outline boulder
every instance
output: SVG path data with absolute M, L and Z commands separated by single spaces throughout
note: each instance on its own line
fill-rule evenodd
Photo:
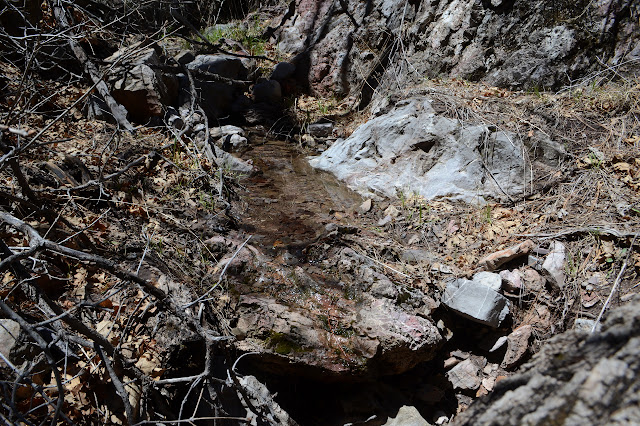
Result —
M 545 425 L 552 424 L 575 425 L 621 425 L 640 424 L 640 410 L 637 403 L 640 399 L 640 359 L 637 355 L 640 351 L 640 300 L 636 298 L 631 302 L 610 312 L 602 327 L 602 331 L 591 334 L 583 332 L 569 331 L 551 338 L 529 362 L 521 367 L 518 373 L 497 383 L 492 393 L 475 401 L 467 410 L 455 419 L 454 425 Z
M 399 307 L 394 300 L 386 298 L 394 294 L 372 296 L 373 292 L 359 295 L 361 301 L 357 304 L 339 300 L 332 302 L 343 307 L 332 316 L 307 314 L 293 305 L 286 305 L 266 296 L 254 295 L 240 296 L 238 307 L 238 321 L 233 331 L 239 340 L 236 345 L 239 350 L 261 352 L 266 361 L 258 367 L 280 374 L 297 374 L 324 380 L 337 379 L 340 375 L 365 376 L 372 377 L 399 374 L 412 368 L 419 363 L 433 358 L 442 340 L 437 328 L 431 321 L 405 305 Z M 322 286 L 307 277 L 297 277 L 296 282 L 300 292 L 311 300 L 324 298 Z M 391 286 L 386 290 L 381 287 L 393 283 L 381 280 L 380 292 L 394 291 L 397 296 L 398 290 Z
M 294 64 L 287 62 L 280 62 L 275 66 L 273 71 L 269 78 L 271 80 L 275 80 L 281 83 L 294 75 L 296 68 Z
M 253 98 L 256 103 L 263 103 L 276 104 L 280 102 L 282 98 L 282 94 L 280 84 L 275 80 L 263 80 L 255 84 L 252 89 Z
M 395 198 L 399 192 L 417 194 L 428 200 L 444 197 L 471 203 L 485 203 L 489 198 L 506 199 L 505 193 L 512 197 L 524 191 L 523 170 L 530 170 L 529 158 L 536 158 L 533 151 L 523 158 L 523 147 L 513 134 L 500 131 L 496 132 L 484 125 L 475 125 L 436 114 L 428 97 L 413 97 L 400 102 L 389 112 L 374 118 L 360 127 L 347 139 L 338 139 L 322 154 L 309 160 L 313 167 L 331 172 L 353 189 L 366 196 L 381 195 Z
M 222 54 L 211 54 L 207 55 L 197 55 L 194 60 L 193 60 L 186 65 L 191 70 L 197 70 L 217 75 L 226 78 L 234 80 L 246 80 L 248 73 L 248 71 L 240 58 L 234 56 Z
M 314 123 L 307 126 L 307 131 L 311 136 L 319 138 L 324 138 L 328 137 L 332 134 L 333 128 L 333 123 Z
M 200 105 L 209 119 L 214 120 L 227 115 L 237 109 L 238 104 L 248 83 L 242 82 L 248 77 L 248 71 L 241 59 L 233 56 L 221 54 L 199 55 L 186 66 L 194 73 L 194 82 Z M 180 82 L 184 87 L 182 91 L 184 95 L 180 103 L 191 103 L 188 79 L 184 79 Z M 234 81 L 221 81 L 214 76 L 222 77 Z M 216 75 L 209 78 L 206 73 Z
M 476 282 L 460 278 L 449 282 L 446 287 L 442 297 L 442 303 L 460 315 L 480 323 L 493 327 L 498 327 L 509 313 L 509 302 L 506 298 L 487 286 Z
M 137 45 L 122 48 L 104 61 L 108 64 L 113 64 L 108 70 L 107 81 L 111 89 L 111 93 L 115 100 L 127 109 L 131 119 L 140 122 L 146 122 L 152 117 L 163 117 L 165 106 L 176 106 L 178 99 L 178 80 L 176 76 L 161 71 L 156 67 L 162 65 L 162 61 L 156 49 L 152 47 L 136 51 Z

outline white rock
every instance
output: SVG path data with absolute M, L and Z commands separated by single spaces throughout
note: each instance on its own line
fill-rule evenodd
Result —
M 563 290 L 566 278 L 565 271 L 566 248 L 561 242 L 555 241 L 551 243 L 550 252 L 547 256 L 542 266 L 542 273 L 552 286 L 553 286 L 558 290 Z
M 237 135 L 244 136 L 245 133 L 243 129 L 239 127 L 231 125 L 225 125 L 223 126 L 210 128 L 210 136 L 213 138 L 217 138 L 228 135 Z
M 395 206 L 391 205 L 390 204 L 384 212 L 385 215 L 389 215 L 394 218 L 396 218 L 399 216 L 400 212 Z
M 392 222 L 393 219 L 391 215 L 386 215 L 385 217 L 379 220 L 378 225 L 380 226 L 384 226 L 391 222 Z
M 485 285 L 486 286 L 497 292 L 500 291 L 502 283 L 502 279 L 500 275 L 495 273 L 483 271 L 476 273 L 473 277 L 473 281 L 479 284 Z
M 371 210 L 372 206 L 372 200 L 370 199 L 366 199 L 359 207 L 359 212 L 363 214 L 368 212 Z
M 502 280 L 502 286 L 504 290 L 508 292 L 513 294 L 517 294 L 521 291 L 522 287 L 522 281 L 519 270 L 508 271 L 510 270 L 504 270 L 500 272 L 500 276 Z
M 378 194 L 395 198 L 399 191 L 418 194 L 428 200 L 442 197 L 469 202 L 485 202 L 487 197 L 504 198 L 504 192 L 514 195 L 523 191 L 523 167 L 528 163 L 522 155 L 523 149 L 518 138 L 506 132 L 489 130 L 486 125 L 475 125 L 436 114 L 428 98 L 418 97 L 399 102 L 390 112 L 374 118 L 357 129 L 349 138 L 336 142 L 321 155 L 310 159 L 310 164 L 314 167 L 329 171 L 346 182 L 349 187 L 363 194 Z M 492 147 L 488 162 L 483 154 L 487 145 Z M 487 169 L 495 179 L 486 179 Z

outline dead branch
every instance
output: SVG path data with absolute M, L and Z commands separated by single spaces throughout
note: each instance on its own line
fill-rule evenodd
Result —
M 136 420 L 135 419 L 133 410 L 129 401 L 129 398 L 124 386 L 118 377 L 111 364 L 110 360 L 104 354 L 101 347 L 96 343 L 93 347 L 105 365 L 105 367 L 116 389 L 118 394 L 122 400 L 125 407 L 126 417 L 130 424 L 131 423 Z
M 45 355 L 53 373 L 58 391 L 58 396 L 54 414 L 50 424 L 53 426 L 57 424 L 58 417 L 60 416 L 62 406 L 64 399 L 64 390 L 62 384 L 62 379 L 59 372 L 54 358 L 46 341 L 32 328 L 28 322 L 10 308 L 4 301 L 0 300 L 0 308 L 7 317 L 17 322 L 29 335 L 40 348 Z
M 176 305 L 167 295 L 164 291 L 158 288 L 152 283 L 121 267 L 115 262 L 100 256 L 87 253 L 66 247 L 41 237 L 36 230 L 24 222 L 9 214 L 4 212 L 0 212 L 0 220 L 28 235 L 30 248 L 34 248 L 37 250 L 46 250 L 87 263 L 92 263 L 111 272 L 117 277 L 126 281 L 130 281 L 140 285 L 148 292 L 158 299 L 159 303 L 167 307 L 179 318 L 189 325 L 200 335 L 204 337 L 206 334 L 200 325 L 190 316 Z
M 15 134 L 24 137 L 28 137 L 31 133 L 32 135 L 33 131 L 29 131 L 12 127 L 1 124 L 0 125 L 0 130 Z
M 640 232 L 625 232 L 612 228 L 593 226 L 588 227 L 582 227 L 569 229 L 555 233 L 520 234 L 516 234 L 516 236 L 523 237 L 533 237 L 545 239 L 551 239 L 569 236 L 577 236 L 586 234 L 605 235 L 621 239 L 628 239 L 640 237 Z
M 48 188 L 37 191 L 42 192 L 73 192 L 78 191 L 95 186 L 101 186 L 104 182 L 117 177 L 125 173 L 131 169 L 142 164 L 145 164 L 147 160 L 156 161 L 161 158 L 165 158 L 158 153 L 174 145 L 171 143 L 150 152 L 137 158 L 118 171 L 103 177 L 99 180 L 90 180 L 82 184 L 70 187 L 56 188 Z
M 96 86 L 96 88 L 107 104 L 116 122 L 125 130 L 131 132 L 135 132 L 135 129 L 127 119 L 127 111 L 122 105 L 118 104 L 111 95 L 107 86 L 95 65 L 91 61 L 82 47 L 77 42 L 73 36 L 68 39 L 69 45 L 78 60 L 83 65 L 84 69 Z M 53 8 L 54 14 L 58 23 L 63 30 L 67 30 L 71 27 L 69 17 L 68 17 L 62 0 L 58 0 L 53 3 Z

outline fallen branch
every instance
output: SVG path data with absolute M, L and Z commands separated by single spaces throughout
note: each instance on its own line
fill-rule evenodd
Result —
M 98 266 L 107 270 L 119 278 L 126 281 L 134 282 L 142 286 L 145 290 L 156 298 L 160 304 L 167 307 L 179 318 L 189 325 L 200 335 L 205 338 L 207 334 L 197 322 L 171 300 L 164 291 L 157 287 L 151 282 L 139 277 L 134 273 L 126 270 L 113 261 L 100 256 L 87 253 L 66 247 L 44 238 L 33 228 L 24 222 L 9 214 L 4 212 L 0 212 L 0 221 L 4 222 L 28 235 L 29 239 L 29 248 L 37 250 L 47 250 L 68 257 L 76 259 L 82 262 L 94 263 Z
M 0 130 L 15 134 L 23 137 L 27 137 L 34 132 L 33 131 L 33 130 L 29 131 L 12 127 L 6 125 L 0 124 Z
M 83 66 L 85 71 L 96 85 L 96 88 L 106 103 L 119 126 L 130 132 L 135 132 L 135 129 L 127 119 L 127 111 L 122 105 L 118 104 L 112 96 L 106 84 L 103 80 L 96 66 L 91 61 L 84 50 L 73 36 L 68 38 L 68 42 L 72 51 L 78 60 Z M 52 5 L 54 14 L 58 23 L 63 30 L 67 30 L 71 28 L 70 21 L 63 4 L 62 0 L 56 0 Z
M 640 236 L 640 232 L 626 232 L 611 228 L 592 226 L 588 227 L 582 227 L 569 229 L 555 233 L 522 234 L 516 234 L 516 236 L 525 237 L 532 237 L 546 239 L 552 238 L 550 239 L 566 236 L 580 235 L 585 234 L 606 235 L 622 239 L 636 238 Z
M 55 426 L 61 413 L 62 405 L 64 401 L 64 390 L 62 384 L 62 379 L 56 365 L 56 363 L 47 343 L 31 326 L 28 322 L 10 308 L 4 301 L 0 300 L 0 308 L 8 318 L 16 321 L 25 332 L 30 336 L 43 352 L 50 366 L 55 379 L 58 395 L 54 413 L 50 425 Z

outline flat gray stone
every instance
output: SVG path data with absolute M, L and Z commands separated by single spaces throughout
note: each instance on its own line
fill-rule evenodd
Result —
M 309 134 L 315 137 L 326 137 L 330 136 L 333 130 L 333 123 L 316 123 L 308 125 L 307 130 Z
M 446 374 L 454 389 L 473 390 L 477 389 L 480 385 L 482 379 L 480 373 L 481 368 L 470 358 L 459 363 L 448 372 Z
M 498 327 L 509 313 L 509 301 L 500 294 L 485 285 L 472 281 L 464 279 L 457 279 L 448 283 L 446 288 L 442 297 L 442 303 L 460 315 L 480 323 L 494 327 Z
M 415 407 L 411 406 L 402 406 L 398 411 L 397 416 L 393 418 L 389 418 L 383 426 L 429 426 L 430 424 L 421 416 L 419 412 Z
M 407 263 L 411 264 L 428 263 L 433 263 L 437 261 L 438 257 L 431 252 L 427 250 L 421 249 L 407 249 L 400 254 L 400 260 Z

